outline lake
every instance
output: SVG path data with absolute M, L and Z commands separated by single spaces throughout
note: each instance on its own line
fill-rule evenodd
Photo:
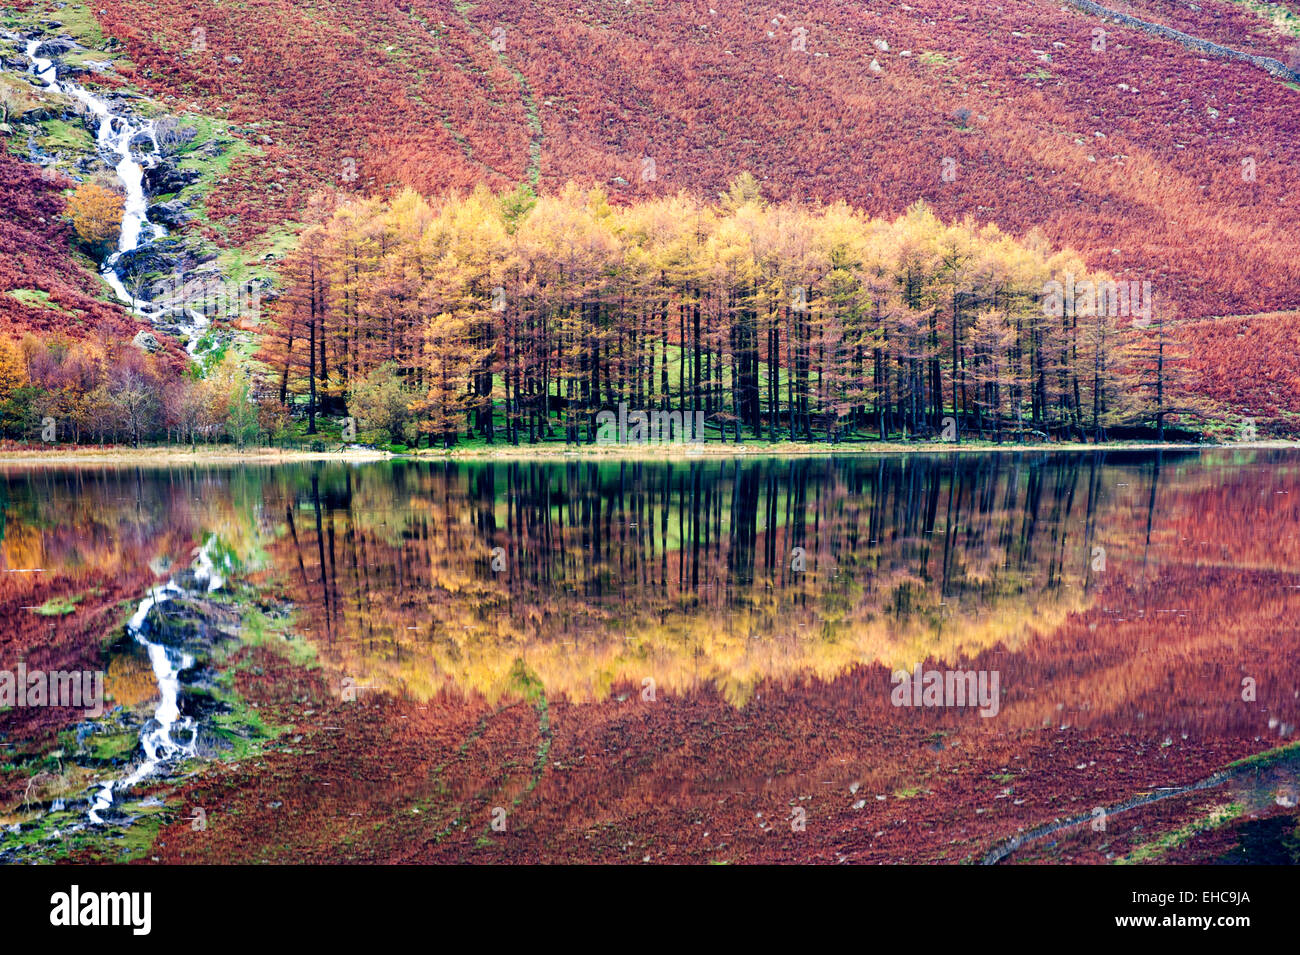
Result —
M 129 742 L 158 706 L 156 671 L 122 624 L 149 591 L 203 557 L 223 582 L 201 624 L 222 637 L 187 644 L 179 712 L 199 743 L 122 793 L 107 826 L 155 825 L 165 862 L 239 858 L 281 861 L 1204 861 L 1232 856 L 1275 860 L 1297 851 L 1285 811 L 1296 804 L 1297 764 L 1292 744 L 1300 708 L 1300 454 L 1286 450 L 690 458 L 669 463 L 587 459 L 325 463 L 256 467 L 10 469 L 4 472 L 0 596 L 10 631 L 0 644 L 0 668 L 103 669 L 122 751 L 74 759 L 58 811 L 76 831 L 94 785 L 140 764 Z M 0 795 L 23 826 L 54 810 L 54 797 L 16 809 L 36 747 L 48 751 L 75 720 L 54 706 L 0 712 L 10 764 Z M 139 807 L 150 794 L 165 807 L 156 817 Z M 214 823 L 195 831 L 191 806 Z

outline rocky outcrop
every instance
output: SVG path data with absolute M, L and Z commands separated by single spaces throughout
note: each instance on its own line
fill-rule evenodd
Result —
M 187 186 L 194 184 L 202 177 L 198 170 L 180 168 L 174 160 L 164 159 L 153 166 L 145 169 L 143 183 L 146 193 L 152 196 L 164 195 L 177 193 Z
M 128 276 L 155 273 L 170 273 L 184 246 L 178 238 L 169 236 L 140 246 L 121 254 L 115 264 L 115 270 L 125 281 Z
M 231 607 L 202 597 L 190 596 L 176 596 L 152 607 L 146 615 L 142 629 L 144 636 L 151 642 L 187 652 L 201 658 L 206 657 L 214 646 L 237 639 L 239 626 L 238 616 Z
M 199 237 L 176 235 L 169 235 L 121 254 L 115 264 L 115 270 L 125 282 L 131 276 L 155 274 L 172 275 L 179 271 L 188 274 L 198 266 L 212 261 L 217 257 L 215 251 L 205 245 Z M 150 297 L 146 294 L 140 298 Z
M 59 57 L 78 48 L 78 44 L 69 37 L 60 37 L 42 42 L 36 49 L 36 55 L 41 58 L 52 59 Z
M 160 224 L 169 229 L 174 229 L 192 220 L 193 216 L 184 201 L 179 199 L 175 199 L 170 201 L 157 203 L 149 207 L 148 212 L 149 219 Z

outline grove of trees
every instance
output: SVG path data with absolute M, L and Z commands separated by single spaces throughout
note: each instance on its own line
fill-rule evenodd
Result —
M 96 444 L 116 443 L 136 445 L 151 441 L 196 442 L 230 441 L 243 447 L 264 436 L 273 439 L 284 435 L 288 422 L 276 417 L 274 404 L 261 408 L 252 401 L 253 381 L 246 368 L 231 353 L 203 376 L 178 374 L 165 355 L 149 355 L 128 342 L 116 342 L 106 337 L 76 340 L 63 336 L 26 334 L 19 342 L 0 337 L 0 437 L 28 442 Z
M 1183 396 L 1178 354 L 1165 330 L 1171 311 L 1161 304 L 1141 323 L 1094 299 L 1055 315 L 1043 302 L 1050 281 L 1107 282 L 1071 250 L 1056 251 L 1034 232 L 1022 240 L 973 221 L 945 223 L 921 202 L 893 221 L 873 218 L 844 204 L 767 203 L 752 176 L 741 174 L 713 204 L 683 194 L 617 207 L 601 192 L 570 184 L 557 195 L 494 194 L 485 187 L 431 201 L 409 189 L 392 198 L 346 201 L 310 230 L 284 265 L 285 293 L 275 305 L 261 356 L 273 374 L 267 397 L 304 413 L 314 433 L 318 414 L 355 415 L 359 431 L 450 446 L 463 436 L 492 442 L 591 441 L 599 411 L 628 408 L 703 415 L 711 436 L 736 439 L 837 441 L 853 437 L 974 436 L 996 440 L 1042 436 L 1101 439 L 1116 425 L 1162 428 L 1176 413 L 1197 411 Z

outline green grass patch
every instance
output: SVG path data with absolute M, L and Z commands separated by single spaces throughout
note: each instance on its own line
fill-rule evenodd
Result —
M 180 190 L 179 197 L 188 203 L 197 220 L 224 235 L 226 231 L 224 225 L 212 221 L 206 207 L 206 196 L 217 181 L 230 175 L 232 165 L 245 157 L 263 154 L 260 149 L 246 140 L 229 134 L 231 123 L 206 116 L 187 115 L 182 122 L 182 128 L 195 130 L 194 137 L 176 149 L 179 168 L 198 172 L 200 177 L 195 183 Z M 220 148 L 213 150 L 207 148 L 214 143 Z
M 33 612 L 39 615 L 49 617 L 69 615 L 75 611 L 76 607 L 84 598 L 85 594 L 67 595 L 50 598 L 38 607 L 34 608 Z
M 244 612 L 241 633 L 241 646 L 267 648 L 287 659 L 294 666 L 305 669 L 317 669 L 321 665 L 315 645 L 304 639 L 290 637 L 295 618 L 291 616 L 273 618 L 253 606 Z
M 9 122 L 15 122 L 28 112 L 42 108 L 61 108 L 70 105 L 70 101 L 65 97 L 35 87 L 14 74 L 0 72 L 0 90 L 8 99 L 7 117 Z
M 61 31 L 77 40 L 81 45 L 94 49 L 101 49 L 105 43 L 105 36 L 94 15 L 92 5 L 87 3 L 74 1 L 63 3 L 46 2 L 35 8 L 40 13 L 36 19 L 55 18 L 61 25 Z
M 1169 851 L 1182 845 L 1198 834 L 1219 828 L 1242 815 L 1243 807 L 1237 804 L 1228 804 L 1212 808 L 1205 816 L 1139 847 L 1121 859 L 1116 864 L 1139 864 L 1157 861 Z
M 1300 37 L 1300 15 L 1282 4 L 1269 2 L 1262 0 L 1235 0 L 1239 4 L 1244 6 L 1270 22 L 1275 29 L 1282 33 Z
M 528 668 L 522 658 L 516 660 L 510 675 L 510 692 L 535 705 L 545 701 L 545 689 L 539 677 Z
M 217 263 L 222 273 L 233 286 L 257 279 L 276 280 L 278 275 L 274 270 L 274 263 L 292 252 L 297 246 L 302 225 L 290 222 L 269 231 L 242 248 L 229 248 L 221 250 L 218 255 Z
M 1296 756 L 1300 756 L 1300 740 L 1248 757 L 1229 763 L 1229 769 L 1255 769 L 1260 770 L 1267 769 L 1286 759 Z
M 52 301 L 49 292 L 42 290 L 26 288 L 10 290 L 6 293 L 12 298 L 29 307 L 50 309 L 65 314 L 72 314 L 66 309 Z
M 939 68 L 940 67 L 949 67 L 955 65 L 956 61 L 943 53 L 935 51 L 928 51 L 920 54 L 917 58 L 919 62 L 927 66 Z
M 108 734 L 93 734 L 86 739 L 86 748 L 91 758 L 106 763 L 128 759 L 133 755 L 139 743 L 139 734 L 133 730 L 125 730 L 121 732 Z

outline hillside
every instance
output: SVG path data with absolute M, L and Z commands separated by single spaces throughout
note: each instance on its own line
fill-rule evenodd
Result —
M 767 199 L 849 203 L 867 215 L 894 219 L 922 199 L 944 222 L 972 221 L 1080 253 L 1090 270 L 1151 285 L 1185 323 L 1230 316 L 1239 342 L 1287 339 L 1300 307 L 1300 203 L 1294 150 L 1300 78 L 1300 2 L 1125 0 L 1009 0 L 997 5 L 927 0 L 906 4 L 810 4 L 800 10 L 727 4 L 600 0 L 591 3 L 410 0 L 252 0 L 237 5 L 209 0 L 125 0 L 111 5 L 20 3 L 7 24 L 72 37 L 113 60 L 109 73 L 68 56 L 88 84 L 126 85 L 218 144 L 217 160 L 190 165 L 200 180 L 179 195 L 200 192 L 186 236 L 213 251 L 226 278 L 244 280 L 252 263 L 275 262 L 305 222 L 316 221 L 342 197 L 394 196 L 406 185 L 431 196 L 484 184 L 502 193 L 522 183 L 554 196 L 569 182 L 602 188 L 616 207 L 680 192 L 713 199 L 741 170 L 754 173 Z M 1221 329 L 1203 336 L 1190 325 L 1177 334 L 1188 355 L 1189 384 L 1223 416 L 1259 419 L 1271 434 L 1292 431 L 1291 352 L 1234 352 Z M 95 284 L 82 265 L 43 255 L 39 281 L 6 279 L 10 286 L 49 291 Z M 77 321 L 25 295 L 4 316 L 17 328 L 63 325 L 79 336 Z M 33 243 L 63 241 L 54 227 Z
M 912 4 L 810 4 L 805 11 L 698 3 L 458 3 L 357 0 L 308 4 L 266 0 L 240 5 L 125 0 L 99 15 L 107 32 L 123 39 L 143 86 L 219 109 L 274 142 L 218 192 L 220 209 L 249 231 L 292 217 L 314 184 L 361 191 L 408 184 L 430 193 L 483 180 L 495 188 L 538 175 L 543 191 L 573 179 L 605 185 L 615 201 L 685 190 L 712 196 L 740 169 L 752 170 L 773 198 L 845 199 L 875 215 L 896 215 L 921 198 L 946 218 L 974 217 L 1019 234 L 1039 227 L 1053 244 L 1078 248 L 1093 266 L 1168 289 L 1190 317 L 1300 308 L 1300 273 L 1291 251 L 1300 226 L 1293 152 L 1297 89 L 1247 63 L 1199 56 L 1175 42 L 1111 23 L 1053 0 L 1016 0 L 996 5 L 920 0 Z M 1132 13 L 1233 48 L 1286 59 L 1300 38 L 1299 4 L 1271 4 L 1282 27 L 1245 4 L 1215 1 L 1193 5 L 1153 1 L 1126 5 Z M 206 51 L 192 51 L 194 29 L 204 30 Z M 955 181 L 942 178 L 945 157 L 956 162 Z M 1097 29 L 1106 29 L 1105 51 L 1093 50 Z M 1254 181 L 1242 181 L 1246 159 L 1254 159 Z

